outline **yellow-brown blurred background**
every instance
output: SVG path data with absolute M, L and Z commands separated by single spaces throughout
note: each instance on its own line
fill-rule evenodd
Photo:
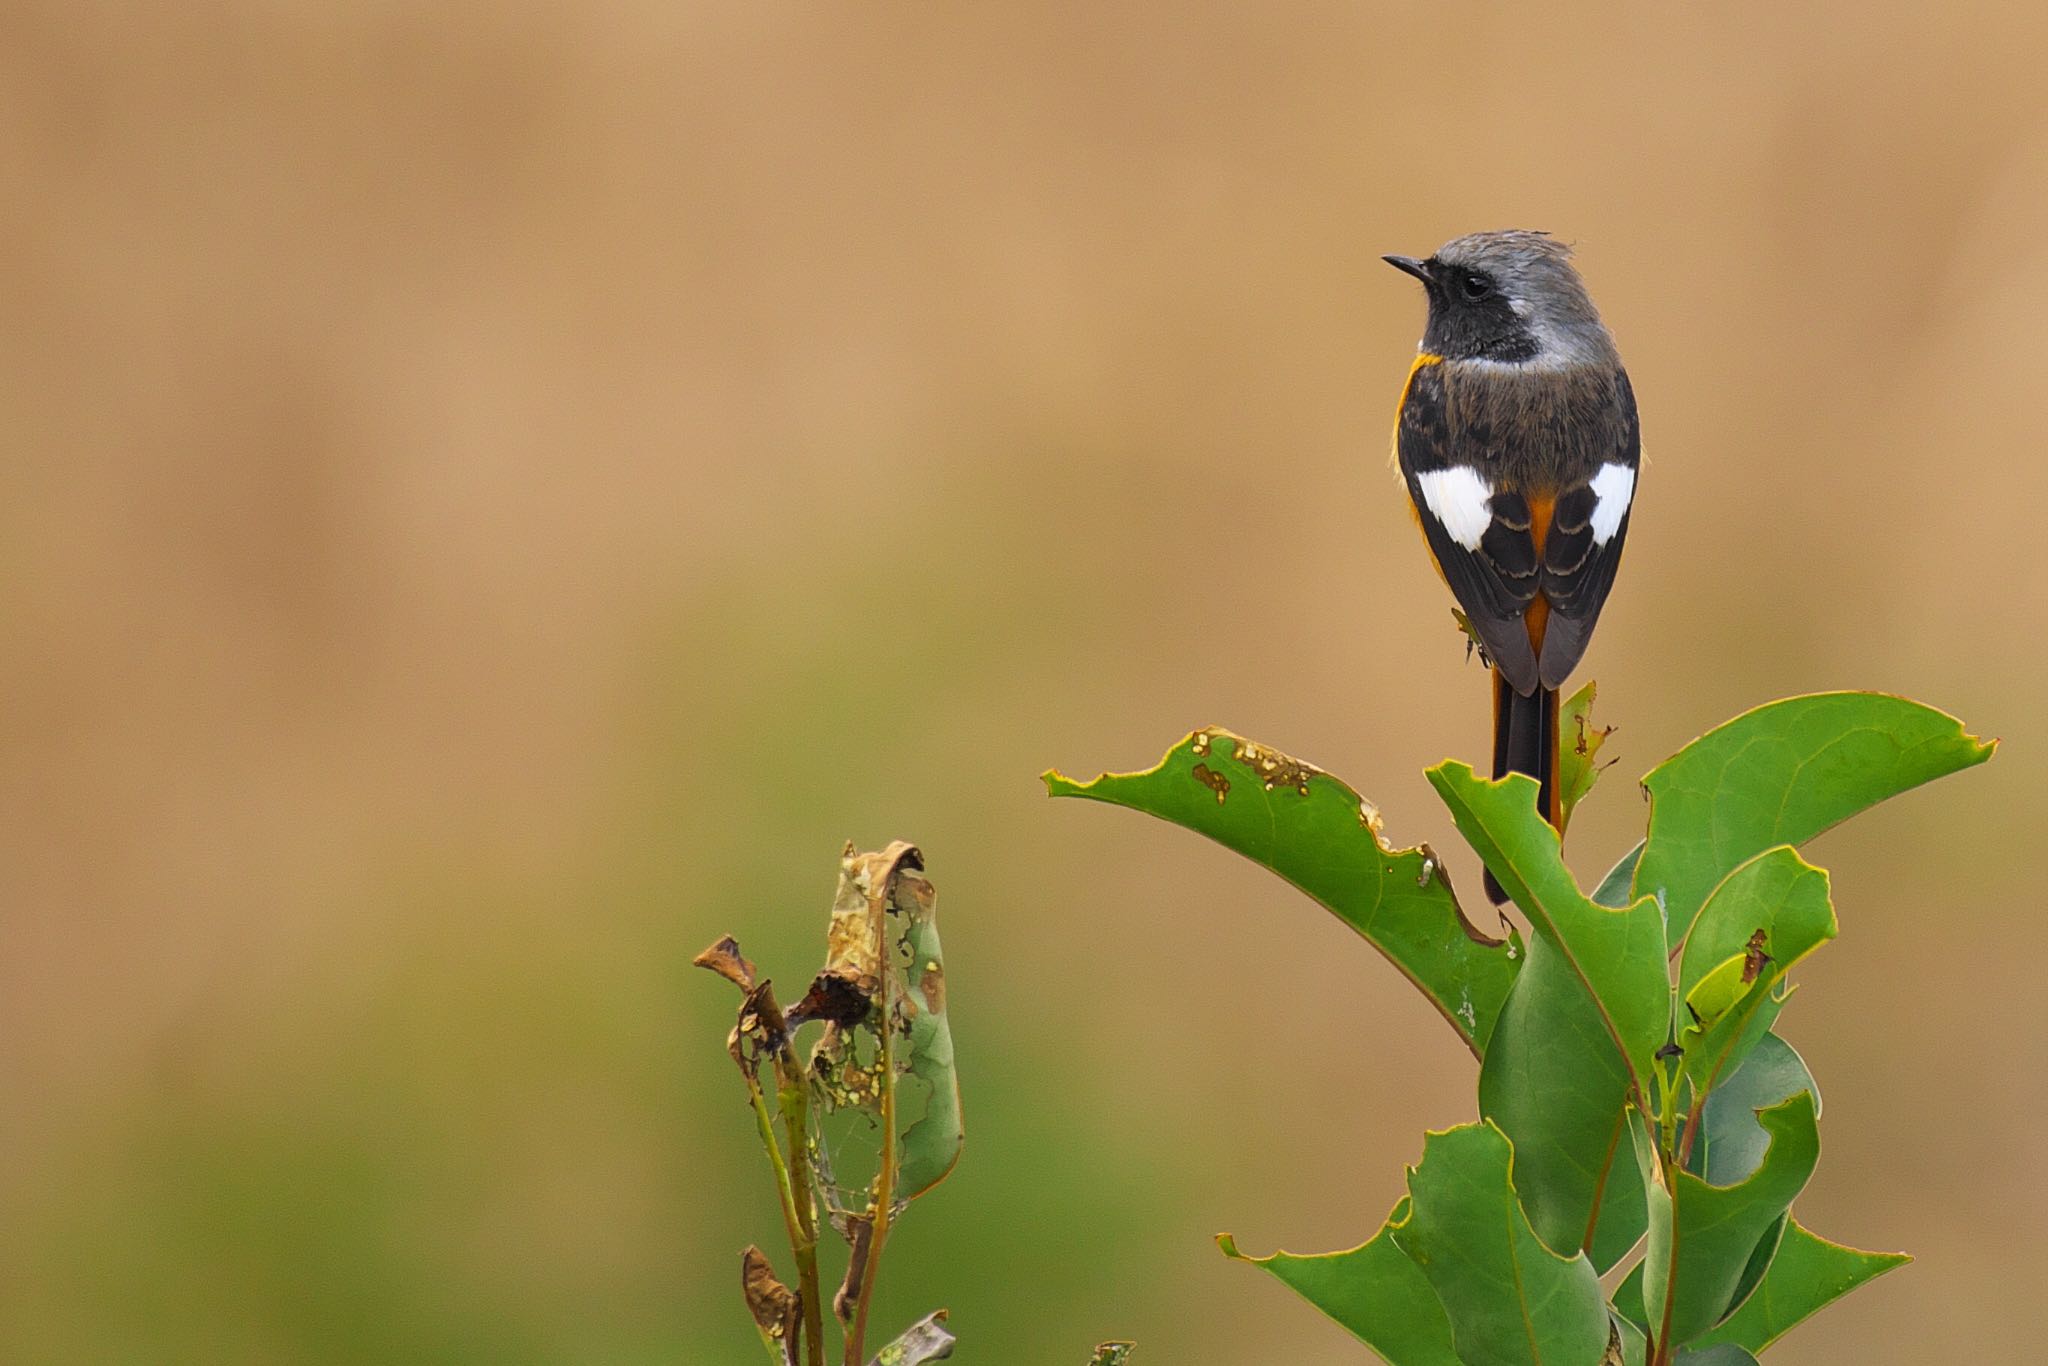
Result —
M 1348 1246 L 1377 1227 L 1430 1128 L 1472 1116 L 1472 1064 L 1446 1029 L 1359 940 L 1281 886 L 1178 830 L 1041 795 L 1038 770 L 1143 766 L 1193 724 L 1224 722 L 1341 771 L 1382 802 L 1396 840 L 1455 838 L 1418 770 L 1483 744 L 1485 704 L 1385 465 L 1391 406 L 1422 318 L 1418 291 L 1376 259 L 1483 226 L 1543 226 L 1570 237 L 1635 375 L 1649 452 L 1627 565 L 1589 661 L 1622 764 L 1575 825 L 1572 858 L 1589 878 L 1626 847 L 1644 814 L 1630 781 L 1694 733 L 1770 696 L 1848 685 L 1910 693 L 2007 740 L 1995 764 L 1900 801 L 1819 842 L 1844 922 L 1784 1021 L 1826 1089 L 1825 1159 L 1799 1210 L 1819 1232 L 1921 1259 L 1787 1340 L 1780 1362 L 2018 1360 L 2048 1272 L 2048 1059 L 2039 1007 L 2048 340 L 2048 14 L 2040 6 L 734 5 L 16 3 L 0 11 L 0 735 L 0 1359 L 10 1363 L 753 1362 L 735 1253 L 779 1228 L 723 1037 L 734 998 L 688 957 L 728 928 L 784 982 L 812 970 L 840 842 L 920 841 L 939 889 L 971 1137 L 962 1166 L 905 1224 L 881 1283 L 885 1325 L 950 1304 L 966 1362 L 1073 1363 L 1100 1337 L 1136 1336 L 1146 1363 L 1357 1362 L 1360 1348 L 1208 1240 L 1228 1228 L 1251 1250 Z

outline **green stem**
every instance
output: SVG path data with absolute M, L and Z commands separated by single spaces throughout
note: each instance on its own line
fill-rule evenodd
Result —
M 803 1200 L 799 1203 L 789 1164 L 785 1160 L 761 1086 L 753 1072 L 744 1073 L 758 1132 L 773 1168 L 786 1231 L 798 1268 L 808 1362 L 813 1366 L 822 1366 L 823 1343 L 821 1314 L 817 1306 L 816 1236 L 814 1228 L 807 1228 L 809 1207 L 808 1163 L 800 1125 L 794 1133 L 794 1161 L 802 1178 Z M 785 1120 L 788 1116 L 786 1089 L 777 1084 Z M 775 1347 L 774 1340 L 764 1333 L 764 1339 Z
M 797 1252 L 802 1240 L 795 1199 L 788 1168 L 776 1136 L 764 1093 L 757 1078 L 749 1072 L 745 1078 L 750 1104 L 755 1116 L 758 1132 L 768 1155 L 774 1172 L 779 1200 L 793 1254 Z
M 790 1146 L 791 1183 L 802 1196 L 791 1199 L 795 1228 L 791 1243 L 796 1260 L 808 1347 L 805 1358 L 809 1366 L 824 1366 L 825 1345 L 822 1312 L 822 1296 L 817 1260 L 818 1230 L 808 1135 L 808 1089 L 793 1047 L 787 1043 L 776 1061 L 778 1084 L 778 1107 L 783 1117 Z
M 1675 1078 L 1666 1078 L 1661 1066 L 1657 1069 L 1659 1150 L 1660 1158 L 1668 1159 L 1675 1148 L 1677 1086 Z
M 1657 1086 L 1657 1120 L 1659 1144 L 1656 1158 L 1664 1177 L 1665 1186 L 1675 1202 L 1677 1168 L 1674 1164 L 1678 1089 L 1676 1075 L 1667 1078 L 1661 1064 L 1656 1068 Z M 1647 1366 L 1672 1366 L 1672 1354 L 1668 1340 L 1671 1317 L 1670 1286 L 1666 1286 L 1665 1313 L 1652 1338 Z M 1670 1256 L 1675 1270 L 1677 1254 L 1677 1230 L 1674 1223 Z

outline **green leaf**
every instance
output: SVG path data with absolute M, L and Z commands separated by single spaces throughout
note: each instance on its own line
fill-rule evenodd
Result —
M 1721 1320 L 1743 1303 L 1758 1286 L 1780 1247 L 1790 1217 L 1788 1212 L 1774 1220 L 1752 1250 L 1737 1284 L 1721 1314 Z
M 1574 808 L 1590 791 L 1602 771 L 1609 766 L 1598 762 L 1598 753 L 1615 728 L 1595 726 L 1590 717 L 1597 690 L 1596 682 L 1590 681 L 1562 703 L 1559 714 L 1558 786 L 1563 818 L 1567 826 Z
M 1614 1313 L 1610 1305 L 1610 1342 L 1607 1356 L 1601 1366 L 1617 1366 L 1616 1359 L 1618 1354 L 1618 1366 L 1645 1366 L 1648 1354 L 1646 1337 L 1640 1326 L 1623 1316 Z
M 957 1338 L 944 1327 L 949 1312 L 941 1309 L 933 1312 L 913 1325 L 872 1359 L 870 1366 L 915 1366 L 951 1358 Z
M 1536 782 L 1518 773 L 1499 781 L 1480 780 L 1469 766 L 1452 760 L 1425 773 L 1449 807 L 1461 832 L 1536 928 L 1558 948 L 1598 1005 L 1604 1022 L 1646 1093 L 1655 1053 L 1668 1039 L 1671 1009 L 1664 924 L 1656 902 L 1646 896 L 1625 911 L 1598 906 L 1581 892 L 1561 860 L 1559 836 L 1535 811 Z
M 909 870 L 900 876 L 892 921 L 898 978 L 905 998 L 902 1012 L 907 1018 L 908 1059 L 898 1085 L 897 1114 L 916 1118 L 903 1133 L 898 1198 L 913 1199 L 941 1181 L 957 1162 L 964 1143 L 964 1127 L 953 1046 L 948 1019 L 944 959 L 935 919 L 935 891 L 921 873 Z
M 1727 1320 L 1703 1337 L 1702 1343 L 1733 1344 L 1759 1354 L 1804 1319 L 1869 1280 L 1911 1260 L 1906 1254 L 1862 1252 L 1819 1238 L 1792 1219 L 1774 1259 L 1758 1287 Z
M 1090 1360 L 1089 1366 L 1125 1366 L 1135 1350 L 1135 1343 L 1127 1341 L 1112 1341 L 1098 1344 Z
M 1819 1153 L 1815 1100 L 1807 1091 L 1757 1116 L 1772 1140 L 1762 1164 L 1747 1180 L 1726 1186 L 1713 1185 L 1685 1171 L 1674 1176 L 1674 1189 L 1652 1188 L 1649 1200 L 1649 1238 L 1642 1267 L 1642 1304 L 1659 1340 L 1682 1345 L 1700 1337 L 1721 1320 L 1734 1302 L 1758 1245 L 1809 1180 Z M 1658 1159 L 1647 1149 L 1642 1126 L 1631 1125 L 1638 1141 L 1637 1156 L 1647 1175 Z
M 1346 784 L 1312 766 L 1218 728 L 1198 730 L 1168 752 L 1159 765 L 1141 773 L 1107 774 L 1082 784 L 1051 771 L 1043 776 L 1051 795 L 1091 798 L 1144 812 L 1196 831 L 1263 865 L 1320 903 L 1384 954 L 1438 1009 L 1479 1057 L 1524 952 L 1519 937 L 1503 917 L 1500 937 L 1487 935 L 1465 918 L 1437 856 L 1426 846 L 1395 850 L 1380 836 L 1378 811 Z
M 1604 877 L 1590 897 L 1596 904 L 1613 909 L 1625 909 L 1633 899 L 1632 886 L 1635 871 L 1644 848 L 1640 840 Z
M 1759 1284 L 1779 1246 L 1790 1216 L 1782 1215 L 1772 1223 L 1751 1253 L 1731 1298 L 1731 1305 L 1743 1302 Z M 1639 1262 L 1616 1290 L 1613 1305 L 1639 1335 L 1646 1332 L 1647 1316 L 1642 1308 L 1644 1293 L 1643 1287 L 1645 1263 Z
M 1683 948 L 1678 990 L 1686 1009 L 1678 1042 L 1684 1050 L 1683 1069 L 1697 1096 L 1707 1096 L 1723 1077 L 1735 1070 L 1772 1024 L 1783 996 L 1780 988 L 1789 969 L 1838 932 L 1826 872 L 1807 864 L 1790 846 L 1778 846 L 1739 866 L 1715 889 L 1696 920 Z M 1721 989 L 1729 993 L 1725 1000 L 1711 1000 Z
M 1775 1033 L 1766 1033 L 1736 1071 L 1726 1076 L 1708 1096 L 1701 1111 L 1700 1130 L 1690 1155 L 1689 1169 L 1713 1185 L 1731 1185 L 1746 1179 L 1760 1167 L 1771 1142 L 1758 1118 L 1757 1112 L 1780 1104 L 1803 1091 L 1813 1093 L 1816 1117 L 1824 1111 L 1819 1089 L 1799 1054 Z
M 1241 1253 L 1231 1235 L 1221 1235 L 1217 1242 L 1227 1256 L 1261 1267 L 1354 1335 L 1393 1366 L 1459 1366 L 1449 1323 L 1427 1277 L 1393 1242 L 1390 1228 L 1409 1219 L 1410 1203 L 1404 1196 L 1379 1232 L 1365 1244 L 1347 1251 L 1305 1256 L 1282 1252 L 1258 1259 Z
M 1597 1005 L 1563 951 L 1540 934 L 1529 942 L 1526 963 L 1510 992 L 1482 1062 L 1479 1083 L 1480 1113 L 1503 1130 L 1514 1146 L 1517 1190 L 1532 1226 L 1550 1248 L 1568 1254 L 1585 1248 L 1596 1270 L 1604 1273 L 1639 1240 L 1647 1220 L 1640 1174 L 1621 1140 L 1631 1074 Z M 1594 1227 L 1596 1200 L 1603 1213 Z
M 1562 958 L 1540 936 L 1529 944 L 1527 958 L 1489 1043 L 1480 1078 L 1481 1112 L 1506 1132 L 1517 1152 L 1517 1187 L 1535 1228 L 1554 1249 L 1571 1250 L 1599 1198 L 1600 1210 L 1592 1238 L 1583 1248 L 1603 1275 L 1642 1237 L 1647 1217 L 1642 1179 L 1625 1145 L 1614 1142 L 1627 1102 L 1628 1069 L 1588 993 Z M 1605 877 L 1590 899 L 1611 909 L 1626 909 L 1634 870 L 1643 846 L 1639 842 Z
M 1483 1122 L 1427 1135 L 1422 1163 L 1409 1171 L 1410 1215 L 1406 1221 L 1388 1225 L 1395 1242 L 1423 1271 L 1450 1321 L 1458 1360 L 1468 1366 L 1598 1366 L 1609 1339 L 1608 1319 L 1597 1274 L 1585 1256 L 1558 1257 L 1535 1235 L 1517 1200 L 1513 1184 L 1511 1144 L 1496 1127 Z
M 1902 791 L 1986 760 L 1996 745 L 1967 734 L 1955 718 L 1908 700 L 1878 693 L 1838 692 L 1786 699 L 1746 712 L 1700 738 L 1654 769 L 1643 781 L 1653 801 L 1646 847 L 1633 884 L 1636 893 L 1656 893 L 1664 906 L 1674 940 L 1682 938 L 1709 892 L 1735 867 L 1776 844 L 1799 845 L 1862 810 Z
M 1752 1354 L 1738 1346 L 1723 1344 L 1699 1350 L 1684 1350 L 1678 1353 L 1676 1359 L 1678 1366 L 1755 1366 L 1756 1359 Z

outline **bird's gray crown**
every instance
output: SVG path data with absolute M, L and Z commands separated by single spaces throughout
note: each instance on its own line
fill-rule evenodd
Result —
M 1468 234 L 1444 243 L 1431 259 L 1440 266 L 1476 272 L 1488 278 L 1536 343 L 1537 354 L 1530 363 L 1539 367 L 1611 362 L 1615 354 L 1612 341 L 1571 259 L 1571 246 L 1541 231 L 1504 230 Z

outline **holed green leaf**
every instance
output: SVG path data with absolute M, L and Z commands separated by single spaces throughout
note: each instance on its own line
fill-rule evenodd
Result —
M 1230 1234 L 1217 1240 L 1225 1255 L 1260 1266 L 1358 1338 L 1392 1366 L 1459 1366 L 1449 1323 L 1431 1285 L 1419 1267 L 1393 1243 L 1390 1228 L 1409 1219 L 1410 1203 L 1404 1196 L 1380 1231 L 1366 1243 L 1352 1250 L 1305 1256 L 1282 1252 L 1261 1258 L 1242 1254 Z
M 1792 1219 L 1775 1256 L 1757 1288 L 1728 1319 L 1702 1338 L 1702 1344 L 1733 1344 L 1759 1354 L 1805 1318 L 1869 1280 L 1911 1260 L 1906 1254 L 1862 1252 L 1819 1238 Z
M 1641 1269 L 1642 1303 L 1653 1337 L 1676 1344 L 1688 1344 L 1715 1326 L 1734 1304 L 1759 1243 L 1804 1187 L 1818 1159 L 1817 1107 L 1811 1092 L 1803 1093 L 1757 1116 L 1772 1141 L 1761 1165 L 1746 1181 L 1719 1187 L 1683 1171 L 1675 1176 L 1673 1189 L 1666 1190 L 1652 1173 L 1657 1158 L 1646 1149 L 1641 1125 L 1631 1125 L 1638 1140 L 1637 1161 L 1653 1184 L 1649 1196 L 1649 1238 Z
M 1705 1096 L 1740 1064 L 1774 1021 L 1785 975 L 1791 967 L 1838 933 L 1826 872 L 1808 864 L 1787 845 L 1757 855 L 1731 872 L 1710 896 L 1688 935 L 1682 956 L 1678 988 L 1684 1011 L 1678 1043 L 1684 1050 L 1684 1072 L 1698 1096 Z
M 1739 864 L 1778 844 L 1798 845 L 1889 796 L 1987 759 L 1995 746 L 1966 733 L 1957 719 L 1905 699 L 1877 693 L 1840 692 L 1785 699 L 1744 713 L 1690 744 L 1643 779 L 1653 802 L 1646 846 L 1633 883 L 1636 894 L 1656 893 L 1665 907 L 1673 941 L 1683 937 L 1710 891 Z
M 1520 938 L 1503 919 L 1498 936 L 1486 934 L 1465 918 L 1440 862 L 1427 846 L 1395 850 L 1380 836 L 1378 811 L 1346 784 L 1310 765 L 1221 729 L 1209 728 L 1188 736 L 1149 771 L 1106 775 L 1082 784 L 1051 771 L 1043 776 L 1051 795 L 1083 797 L 1129 807 L 1191 829 L 1259 863 L 1300 889 L 1358 932 L 1410 979 L 1480 1056 L 1522 958 Z
M 1409 1171 L 1410 1218 L 1389 1226 L 1396 1245 L 1420 1267 L 1450 1320 L 1457 1359 L 1467 1366 L 1599 1366 L 1609 1341 L 1609 1321 L 1597 1274 L 1585 1256 L 1560 1257 L 1542 1243 L 1521 1210 L 1513 1184 L 1511 1143 L 1496 1127 L 1483 1122 L 1427 1135 L 1422 1163 Z
M 1701 1112 L 1700 1127 L 1690 1152 L 1689 1170 L 1714 1185 L 1731 1185 L 1745 1180 L 1761 1166 L 1771 1140 L 1758 1118 L 1758 1112 L 1779 1105 L 1804 1091 L 1813 1094 L 1816 1117 L 1824 1110 L 1819 1089 L 1799 1054 L 1775 1033 L 1766 1033 L 1738 1068 L 1709 1093 Z
M 1611 910 L 1586 898 L 1561 860 L 1559 836 L 1535 811 L 1536 782 L 1518 773 L 1498 781 L 1481 780 L 1466 763 L 1449 761 L 1426 771 L 1428 777 L 1450 809 L 1460 830 L 1534 926 L 1556 946 L 1597 1003 L 1605 1025 L 1639 1080 L 1650 1077 L 1655 1053 L 1667 1041 L 1670 1023 L 1670 994 L 1664 925 L 1655 901 L 1646 896 L 1625 910 Z
M 943 956 L 936 926 L 936 895 L 915 847 L 900 841 L 875 854 L 846 849 L 828 935 L 828 964 L 803 1002 L 789 1012 L 790 1020 L 824 1019 L 828 1026 L 811 1059 L 813 1149 L 825 1203 L 843 1229 L 870 1212 L 883 1152 L 881 1133 L 884 1021 L 888 1021 L 897 1137 L 891 1204 L 899 1208 L 945 1178 L 957 1160 L 965 1137 L 947 1009 Z
M 1558 787 L 1563 818 L 1568 826 L 1571 815 L 1577 804 L 1589 793 L 1600 774 L 1609 764 L 1599 763 L 1599 752 L 1615 728 L 1596 726 L 1590 717 L 1597 690 L 1596 682 L 1589 681 L 1563 702 L 1559 713 Z

